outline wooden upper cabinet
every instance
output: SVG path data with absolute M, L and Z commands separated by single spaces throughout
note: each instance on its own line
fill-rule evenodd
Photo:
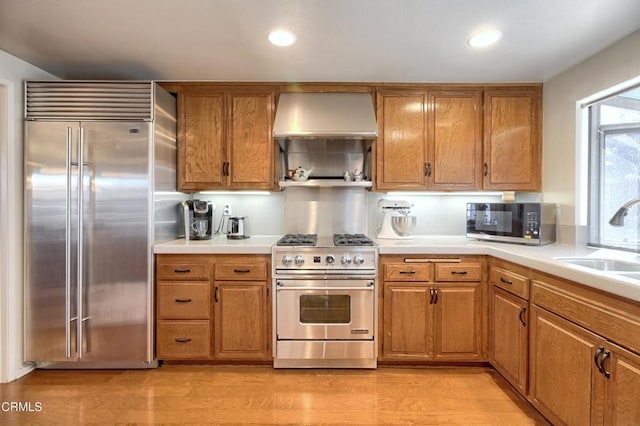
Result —
M 484 106 L 484 189 L 535 191 L 541 191 L 541 88 L 532 88 L 530 89 L 500 89 L 485 91 Z
M 428 106 L 427 111 L 428 121 L 427 144 L 427 185 L 428 189 L 445 190 L 475 190 L 481 188 L 482 178 L 481 162 L 482 156 L 482 110 L 481 91 L 477 90 L 467 91 L 428 91 Z
M 180 91 L 178 97 L 178 121 L 177 184 L 179 190 L 195 190 L 225 187 L 226 183 L 223 174 L 223 164 L 226 152 L 224 121 L 225 113 L 225 96 L 223 91 L 206 91 L 189 89 Z
M 275 95 L 273 91 L 257 93 L 233 93 L 229 94 L 230 116 L 229 145 L 230 152 L 229 167 L 229 188 L 240 189 L 272 189 L 274 185 L 274 143 L 272 137 L 273 108 Z
M 276 90 L 228 87 L 206 87 L 190 86 L 178 88 L 178 189 L 188 191 L 214 189 L 271 189 L 275 188 L 274 155 L 275 149 L 271 133 Z
M 425 137 L 425 103 L 426 95 L 424 91 L 398 90 L 377 90 L 377 106 L 378 134 L 376 153 L 376 187 L 381 190 L 390 189 L 425 189 L 425 156 L 426 152 Z

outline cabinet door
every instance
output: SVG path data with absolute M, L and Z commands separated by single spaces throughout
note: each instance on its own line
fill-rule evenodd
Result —
M 485 92 L 484 111 L 484 165 L 485 169 L 483 187 L 485 189 L 539 191 L 541 187 L 541 141 L 540 120 L 541 98 L 540 89 L 520 90 L 489 90 Z
M 264 360 L 268 359 L 267 301 L 266 282 L 226 282 L 215 283 L 214 294 L 215 315 L 214 332 L 215 338 L 214 343 L 215 359 L 237 360 L 252 359 Z
M 433 325 L 433 311 L 431 286 L 427 285 L 398 283 L 391 283 L 385 282 L 383 300 L 383 350 L 382 357 L 388 359 L 404 360 L 415 359 L 427 360 L 432 358 L 433 339 L 432 335 Z
M 177 173 L 178 177 L 178 190 L 188 191 L 226 187 L 226 179 L 223 175 L 223 164 L 226 160 L 225 143 L 225 97 L 223 91 L 210 91 L 190 89 L 185 89 L 179 92 L 178 101 Z
M 272 120 L 274 100 L 274 93 L 270 91 L 257 93 L 231 92 L 229 98 L 230 125 L 229 130 L 229 148 L 230 152 L 229 163 L 230 187 L 238 189 L 272 189 L 275 185 L 274 162 L 274 151 L 275 147 L 272 137 Z
M 470 91 L 432 91 L 428 95 L 427 172 L 427 188 L 442 190 L 473 190 L 481 188 L 482 174 L 482 113 L 481 92 L 476 90 Z
M 598 401 L 602 401 L 603 395 L 599 395 L 601 384 L 600 375 L 594 362 L 594 358 L 600 346 L 604 346 L 604 340 L 594 334 L 536 306 L 531 307 L 530 346 L 530 400 L 537 409 L 554 424 L 584 425 L 601 423 L 591 415 L 599 410 Z
M 481 358 L 481 324 L 482 318 L 481 314 L 482 298 L 480 283 L 439 284 L 434 288 L 435 297 L 433 306 L 435 310 L 434 321 L 435 338 L 434 355 L 436 360 L 453 360 L 457 361 L 470 360 L 477 360 Z
M 612 425 L 640 425 L 640 357 L 615 345 L 608 343 L 606 348 L 610 353 L 610 361 L 603 361 L 603 367 L 611 375 L 606 380 L 605 424 Z
M 425 148 L 425 93 L 420 91 L 404 91 L 380 90 L 377 94 L 377 115 L 379 134 L 376 144 L 377 165 L 376 170 L 376 184 L 378 189 L 425 189 Z
M 525 396 L 527 388 L 528 346 L 528 321 L 527 302 L 493 285 L 490 294 L 490 360 L 493 366 L 515 387 Z

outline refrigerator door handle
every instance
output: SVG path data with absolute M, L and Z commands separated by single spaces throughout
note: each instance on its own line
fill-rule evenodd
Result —
M 77 311 L 76 332 L 76 342 L 78 359 L 83 358 L 83 326 L 84 322 L 82 321 L 84 313 L 83 308 L 84 265 L 83 246 L 84 237 L 83 226 L 83 199 L 84 185 L 83 181 L 84 167 L 84 129 L 80 125 L 79 132 L 78 159 L 77 163 L 78 165 L 78 204 L 77 208 L 78 210 L 77 225 L 78 229 L 77 256 L 77 290 L 76 307 Z
M 71 323 L 76 319 L 71 317 L 71 250 L 71 217 L 72 173 L 71 169 L 72 163 L 72 141 L 73 133 L 71 127 L 67 127 L 66 154 L 66 222 L 65 248 L 66 258 L 65 271 L 65 316 L 66 320 L 65 331 L 65 354 L 66 358 L 71 358 Z

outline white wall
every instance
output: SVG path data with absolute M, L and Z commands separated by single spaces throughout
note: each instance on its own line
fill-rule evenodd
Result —
M 559 241 L 567 243 L 583 243 L 586 231 L 584 222 L 579 218 L 584 217 L 585 201 L 576 195 L 581 181 L 578 178 L 586 173 L 586 165 L 581 163 L 580 156 L 585 147 L 579 147 L 576 142 L 577 130 L 580 124 L 576 122 L 576 102 L 618 84 L 640 76 L 640 30 L 623 39 L 544 83 L 543 102 L 543 201 L 559 204 Z
M 23 311 L 22 307 L 23 293 L 23 236 L 22 232 L 23 190 L 23 80 L 32 79 L 55 79 L 56 77 L 5 52 L 0 49 L 0 102 L 5 103 L 0 109 L 0 133 L 0 202 L 0 336 L 0 383 L 16 379 L 30 370 L 23 365 Z

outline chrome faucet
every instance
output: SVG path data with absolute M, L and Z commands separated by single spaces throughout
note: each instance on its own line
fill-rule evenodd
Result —
M 617 211 L 612 217 L 609 221 L 609 224 L 616 227 L 620 227 L 624 225 L 624 218 L 627 214 L 629 208 L 635 205 L 640 203 L 640 197 L 631 200 L 626 203 L 621 207 Z

